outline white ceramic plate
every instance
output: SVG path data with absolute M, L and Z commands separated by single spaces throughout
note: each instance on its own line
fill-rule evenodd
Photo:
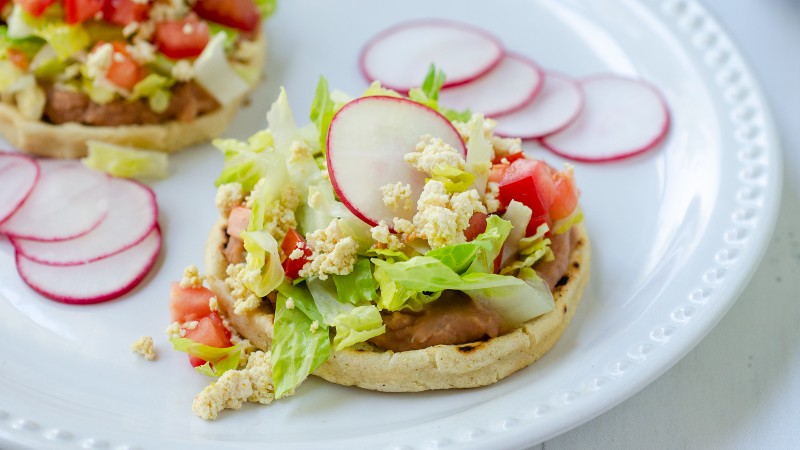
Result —
M 243 139 L 263 126 L 264 113 L 281 84 L 286 86 L 298 120 L 305 118 L 318 76 L 324 74 L 332 86 L 355 94 L 365 87 L 357 68 L 358 49 L 371 35 L 401 19 L 426 16 L 446 17 L 476 24 L 495 32 L 510 49 L 531 56 L 544 67 L 580 76 L 606 71 L 642 77 L 659 86 L 668 100 L 674 122 L 668 140 L 657 150 L 623 162 L 598 165 L 575 165 L 594 249 L 593 277 L 576 317 L 556 346 L 536 364 L 490 387 L 474 390 L 392 395 L 330 385 L 312 378 L 294 397 L 266 407 L 248 405 L 213 422 L 201 421 L 190 412 L 191 399 L 209 381 L 191 370 L 184 355 L 170 351 L 163 331 L 168 323 L 167 298 L 169 285 L 189 263 L 201 264 L 205 234 L 215 219 L 213 182 L 222 159 L 209 145 L 174 156 L 172 176 L 156 184 L 166 245 L 156 271 L 139 290 L 115 302 L 84 307 L 57 304 L 37 296 L 16 277 L 10 244 L 0 241 L 0 447 L 68 449 L 249 448 L 269 444 L 286 448 L 518 448 L 533 445 L 582 423 L 623 401 L 659 376 L 697 344 L 730 307 L 756 267 L 773 228 L 779 201 L 780 155 L 770 115 L 753 75 L 731 41 L 704 9 L 691 0 L 601 1 L 427 1 L 285 0 L 268 26 L 271 48 L 268 80 L 228 133 Z M 140 335 L 155 335 L 160 359 L 150 363 L 131 353 L 128 345 Z M 529 147 L 558 165 L 562 161 Z

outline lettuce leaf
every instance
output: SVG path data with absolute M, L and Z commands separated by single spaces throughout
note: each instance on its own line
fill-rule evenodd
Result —
M 507 265 L 501 269 L 501 274 L 510 274 L 519 269 L 532 267 L 538 260 L 551 261 L 554 257 L 550 246 L 551 240 L 545 236 L 549 229 L 548 225 L 544 223 L 537 228 L 536 234 L 520 239 L 519 246 L 518 259 Z
M 313 155 L 313 147 L 317 145 L 318 135 L 314 127 L 306 128 L 298 128 L 295 122 L 285 89 L 282 86 L 279 96 L 271 106 L 267 114 L 267 122 L 274 138 L 274 147 L 278 154 L 282 155 L 291 182 L 298 188 L 301 200 L 305 201 L 309 186 L 317 183 L 321 178 L 321 174 Z M 298 145 L 305 145 L 309 151 L 298 151 Z M 314 131 L 313 136 L 309 134 L 309 130 Z
M 121 146 L 99 141 L 91 140 L 87 141 L 88 155 L 80 161 L 85 165 L 90 168 L 108 173 L 115 177 L 134 178 L 164 178 L 168 175 L 169 159 L 165 153 L 130 147 Z
M 264 230 L 266 224 L 275 212 L 275 203 L 280 201 L 282 191 L 287 188 L 289 183 L 285 168 L 281 163 L 280 156 L 272 152 L 261 154 L 265 157 L 268 156 L 275 162 L 269 168 L 270 173 L 266 175 L 257 183 L 250 194 L 252 211 L 248 224 L 247 231 L 260 231 Z
M 525 237 L 527 226 L 532 216 L 532 210 L 527 206 L 513 199 L 507 207 L 506 211 L 503 216 L 503 219 L 511 222 L 512 227 L 508 237 L 505 242 L 501 264 L 504 267 L 510 261 L 515 258 L 519 251 L 521 239 Z
M 494 261 L 500 254 L 512 228 L 512 223 L 495 215 L 490 215 L 487 219 L 487 223 L 486 230 L 472 241 L 481 244 L 481 246 L 475 259 L 470 266 L 467 272 L 477 272 L 494 273 Z
M 171 338 L 170 340 L 175 350 L 187 353 L 190 355 L 201 359 L 207 361 L 204 365 L 195 368 L 197 371 L 208 376 L 221 376 L 224 372 L 237 368 L 241 357 L 242 349 L 240 344 L 224 348 L 218 348 L 209 346 L 195 342 L 187 338 Z
M 327 136 L 331 121 L 334 115 L 335 109 L 335 105 L 330 95 L 327 81 L 324 77 L 320 76 L 310 111 L 310 119 L 315 125 L 319 134 L 319 144 L 324 154 L 326 148 Z
M 372 265 L 369 259 L 365 258 L 358 258 L 351 273 L 347 275 L 333 275 L 333 280 L 335 284 L 338 300 L 356 305 L 377 299 L 377 284 L 372 273 Z
M 69 25 L 62 23 L 48 23 L 36 30 L 35 34 L 45 40 L 55 51 L 58 59 L 63 60 L 69 59 L 76 53 L 85 49 L 91 44 L 91 40 L 87 31 L 79 25 Z
M 368 88 L 362 93 L 362 97 L 381 96 L 386 96 L 391 97 L 402 98 L 402 95 L 396 91 L 389 89 L 383 87 L 380 82 L 376 80 L 372 82 Z
M 348 313 L 339 314 L 334 320 L 334 324 L 336 328 L 336 332 L 333 343 L 336 351 L 339 351 L 358 343 L 364 342 L 374 337 L 385 333 L 385 326 L 379 311 L 375 305 L 364 305 L 355 307 Z
M 142 98 L 147 98 L 150 108 L 155 112 L 164 112 L 169 106 L 171 95 L 171 87 L 176 83 L 174 79 L 153 73 L 152 72 L 133 86 L 129 100 L 133 101 Z
M 443 183 L 447 193 L 451 194 L 465 191 L 472 186 L 476 179 L 475 174 L 451 166 L 443 165 L 438 165 L 433 168 L 431 172 L 432 178 L 426 180 L 426 182 L 432 179 Z
M 446 77 L 444 72 L 437 69 L 435 65 L 431 64 L 421 86 L 417 88 L 412 88 L 409 92 L 409 98 L 430 108 L 438 111 L 438 95 L 441 88 L 445 84 Z
M 517 279 L 522 283 L 517 284 L 465 291 L 472 299 L 497 312 L 507 327 L 513 327 L 552 310 L 554 306 L 553 296 L 547 284 L 529 267 L 521 268 Z
M 244 247 L 247 252 L 245 269 L 242 274 L 242 280 L 246 287 L 260 297 L 265 297 L 283 282 L 284 274 L 278 250 L 278 243 L 272 235 L 263 231 L 246 231 L 241 234 L 244 243 Z
M 277 7 L 277 0 L 254 0 L 255 3 L 259 10 L 261 14 L 262 19 L 265 19 L 271 16 L 275 11 Z
M 375 258 L 371 259 L 373 263 L 384 271 L 389 278 L 403 288 L 416 292 L 435 292 L 449 289 L 466 291 L 470 290 L 519 285 L 525 283 L 514 277 L 490 273 L 472 272 L 460 275 L 453 270 L 440 260 L 426 255 L 412 258 L 407 261 L 391 263 Z
M 277 298 L 272 347 L 273 380 L 276 399 L 291 393 L 298 386 L 318 367 L 327 360 L 330 355 L 331 349 L 328 326 L 317 319 L 313 319 L 308 315 L 319 317 L 319 313 L 310 295 L 291 296 L 294 307 L 287 308 L 287 296 L 280 290 Z
M 277 154 L 273 151 L 266 151 L 274 146 L 274 142 L 272 134 L 268 130 L 259 132 L 252 136 L 246 141 L 241 141 L 234 139 L 216 139 L 212 141 L 213 145 L 223 152 L 224 157 L 223 170 L 215 182 L 216 186 L 233 182 L 237 182 L 241 184 L 245 192 L 250 192 L 258 181 L 268 175 L 280 177 L 285 167 L 282 156 Z
M 476 114 L 471 117 L 468 123 L 470 127 L 469 139 L 467 145 L 467 153 L 466 162 L 467 170 L 475 176 L 474 186 L 482 198 L 487 189 L 488 179 L 492 165 L 492 159 L 494 155 L 493 145 L 486 137 L 484 133 L 484 126 L 485 120 L 483 115 Z

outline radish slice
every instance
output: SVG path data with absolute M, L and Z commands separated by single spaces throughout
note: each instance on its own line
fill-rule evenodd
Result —
M 15 213 L 28 197 L 32 191 L 39 178 L 39 166 L 36 161 L 29 157 L 20 154 L 12 153 L 0 152 L 0 223 L 2 223 Z
M 158 212 L 154 193 L 147 187 L 134 181 L 117 178 L 111 178 L 108 187 L 108 197 L 114 200 L 109 206 L 108 214 L 98 226 L 90 232 L 73 239 L 51 242 L 12 238 L 12 242 L 17 252 L 29 259 L 43 264 L 54 265 L 73 265 L 87 263 L 108 257 L 128 249 L 145 238 L 156 224 Z
M 515 137 L 525 139 L 536 139 L 559 131 L 567 126 L 575 120 L 583 109 L 584 103 L 583 93 L 580 84 L 568 76 L 549 72 L 545 75 L 542 89 L 536 97 L 522 108 L 514 112 L 495 117 L 498 122 L 494 132 L 498 135 L 504 137 Z
M 156 225 L 143 240 L 134 246 L 113 256 L 90 263 L 70 266 L 55 266 L 43 264 L 33 261 L 18 253 L 16 254 L 17 270 L 24 281 L 33 289 L 46 297 L 60 302 L 74 304 L 90 304 L 111 300 L 119 297 L 130 291 L 142 281 L 154 264 L 161 247 L 161 235 L 160 230 Z
M 73 238 L 87 233 L 101 222 L 107 213 L 109 200 L 107 194 L 107 186 L 109 178 L 105 175 L 85 168 L 81 163 L 74 161 L 40 160 L 41 176 L 30 195 L 18 210 L 5 222 L 0 227 L 0 234 L 6 234 L 12 237 L 51 241 Z
M 388 29 L 374 37 L 364 48 L 360 56 L 360 66 L 363 74 L 369 81 L 380 80 L 384 87 L 404 92 L 421 84 L 432 63 L 445 72 L 447 79 L 444 86 L 453 86 L 468 82 L 486 73 L 499 63 L 504 53 L 503 46 L 497 38 L 483 30 L 469 25 L 443 20 L 418 20 L 401 24 Z
M 384 204 L 380 188 L 385 185 L 400 182 L 411 185 L 413 205 L 423 190 L 426 175 L 405 162 L 404 155 L 414 151 L 424 134 L 439 138 L 466 156 L 466 149 L 459 134 L 448 120 L 432 109 L 407 99 L 381 96 L 359 98 L 345 105 L 333 118 L 329 130 L 327 145 L 327 167 L 335 191 L 347 208 L 363 221 L 373 226 L 382 220 L 391 225 L 394 217 L 413 219 L 413 210 L 391 209 Z
M 441 90 L 439 94 L 439 104 L 457 110 L 469 110 L 482 113 L 486 116 L 493 116 L 510 113 L 523 107 L 529 102 L 535 99 L 541 88 L 544 75 L 540 68 L 532 61 L 522 56 L 516 55 L 506 55 L 494 69 L 477 79 L 465 84 Z
M 653 87 L 641 81 L 612 75 L 606 75 L 585 80 L 582 84 L 585 97 L 585 106 L 583 111 L 575 121 L 562 131 L 546 137 L 541 140 L 542 145 L 557 154 L 573 160 L 585 162 L 601 162 L 617 160 L 633 156 L 653 148 L 661 142 L 669 130 L 670 118 L 666 104 L 659 92 Z

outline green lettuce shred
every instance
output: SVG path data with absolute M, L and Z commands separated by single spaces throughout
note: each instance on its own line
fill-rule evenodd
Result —
M 126 147 L 100 141 L 91 140 L 87 141 L 88 155 L 80 161 L 87 167 L 108 173 L 113 176 L 127 178 L 164 178 L 168 175 L 169 165 L 168 157 L 165 153 L 131 147 Z
M 333 278 L 338 296 L 338 300 L 356 305 L 374 300 L 378 298 L 377 289 L 378 286 L 373 276 L 372 269 L 372 265 L 369 259 L 365 258 L 358 258 L 351 273 L 346 275 L 333 275 Z
M 241 357 L 242 351 L 241 345 L 237 344 L 230 347 L 222 348 L 213 347 L 198 343 L 186 338 L 171 338 L 170 340 L 175 350 L 187 353 L 190 355 L 206 361 L 204 365 L 195 368 L 197 371 L 208 376 L 221 376 L 224 372 L 237 368 Z

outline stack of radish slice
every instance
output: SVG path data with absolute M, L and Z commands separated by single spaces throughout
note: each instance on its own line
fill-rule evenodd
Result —
M 86 168 L 77 161 L 36 160 L 14 153 L 0 153 L 0 234 L 8 237 L 15 249 L 18 273 L 29 286 L 46 297 L 66 303 L 87 304 L 100 302 L 119 297 L 134 288 L 152 268 L 161 248 L 161 235 L 157 220 L 158 210 L 154 193 L 147 187 L 134 181 L 112 178 Z
M 361 59 L 362 72 L 370 81 L 379 80 L 386 86 L 404 92 L 421 83 L 424 71 L 433 63 L 449 77 L 439 94 L 439 105 L 452 109 L 479 112 L 498 121 L 496 133 L 501 136 L 537 140 L 546 148 L 566 158 L 586 162 L 612 161 L 635 155 L 656 147 L 666 137 L 670 122 L 669 112 L 662 96 L 652 85 L 639 80 L 610 74 L 578 80 L 564 74 L 540 69 L 536 63 L 525 56 L 509 53 L 499 44 L 500 40 L 485 30 L 469 25 L 441 20 L 418 20 L 395 26 L 375 36 L 363 49 Z M 473 54 L 463 49 L 471 47 L 479 49 Z

